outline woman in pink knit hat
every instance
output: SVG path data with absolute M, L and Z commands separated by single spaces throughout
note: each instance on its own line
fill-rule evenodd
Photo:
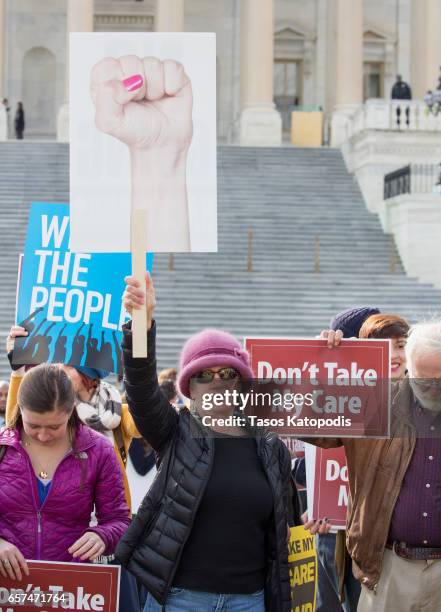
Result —
M 158 473 L 131 526 L 120 542 L 115 555 L 146 587 L 149 593 L 143 612 L 165 609 L 169 612 L 216 610 L 263 612 L 267 611 L 289 612 L 291 607 L 287 545 L 288 518 L 292 511 L 291 464 L 289 452 L 275 434 L 249 426 L 245 420 L 226 420 L 227 426 L 218 425 L 216 419 L 234 416 L 234 408 L 221 401 L 209 413 L 213 418 L 209 427 L 204 424 L 203 395 L 240 390 L 241 381 L 253 378 L 248 354 L 231 334 L 215 329 L 204 330 L 188 339 L 182 351 L 178 381 L 179 392 L 190 400 L 191 409 L 184 408 L 177 412 L 161 393 L 157 382 L 155 349 L 156 326 L 153 317 L 155 294 L 151 278 L 146 274 L 146 290 L 132 277 L 127 278 L 123 301 L 128 312 L 147 302 L 148 358 L 136 359 L 132 357 L 131 322 L 125 326 L 122 343 L 125 385 L 129 407 L 139 431 L 157 453 Z

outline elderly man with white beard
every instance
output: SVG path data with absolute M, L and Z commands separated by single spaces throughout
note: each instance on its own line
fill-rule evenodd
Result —
M 350 492 L 348 507 L 346 545 L 352 558 L 354 576 L 360 580 L 362 589 L 357 612 L 439 612 L 441 597 L 441 321 L 416 324 L 411 330 L 406 348 L 408 376 L 392 388 L 391 437 L 387 439 L 332 439 L 328 438 L 308 439 L 310 443 L 326 448 L 344 445 L 347 459 Z M 337 347 L 342 335 L 330 331 L 327 345 Z

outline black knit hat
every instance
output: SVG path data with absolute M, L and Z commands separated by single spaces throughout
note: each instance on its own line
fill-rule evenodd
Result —
M 330 327 L 333 331 L 342 330 L 344 338 L 358 337 L 360 329 L 367 318 L 372 315 L 381 313 L 379 309 L 374 307 L 357 307 L 355 308 L 351 308 L 339 313 L 331 320 Z

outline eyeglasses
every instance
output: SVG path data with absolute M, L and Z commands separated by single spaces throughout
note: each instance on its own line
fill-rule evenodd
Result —
M 213 381 L 216 374 L 218 375 L 220 380 L 225 381 L 231 381 L 239 378 L 240 376 L 238 372 L 233 368 L 227 367 L 223 368 L 216 372 L 210 369 L 206 369 L 196 374 L 191 378 L 199 383 L 204 384 L 209 383 Z

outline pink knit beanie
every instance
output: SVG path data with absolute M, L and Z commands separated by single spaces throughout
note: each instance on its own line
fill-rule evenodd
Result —
M 253 379 L 253 373 L 250 366 L 249 355 L 241 346 L 234 336 L 226 332 L 214 329 L 206 329 L 189 338 L 182 350 L 180 361 L 180 371 L 178 377 L 178 386 L 180 393 L 186 397 L 190 397 L 189 384 L 190 378 L 204 369 L 215 367 L 231 367 L 237 370 L 243 379 Z

